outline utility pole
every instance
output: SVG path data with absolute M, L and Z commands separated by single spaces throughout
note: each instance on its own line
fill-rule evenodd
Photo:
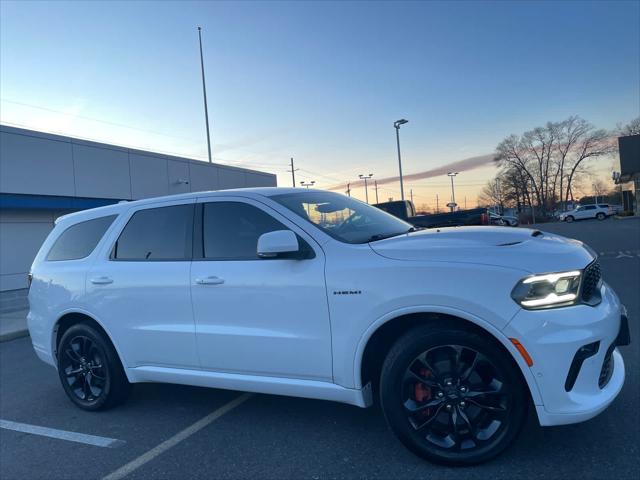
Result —
M 464 198 L 464 207 L 465 211 L 467 209 L 467 205 L 466 196 Z
M 292 174 L 292 180 L 293 188 L 297 187 L 296 186 L 295 175 L 295 171 L 299 170 L 295 168 L 294 167 L 294 161 L 293 157 L 291 157 L 290 164 L 291 170 L 287 170 L 287 172 L 291 172 Z
M 369 203 L 368 196 L 368 192 L 367 181 L 374 176 L 373 175 L 371 172 L 370 174 L 366 175 L 361 174 L 360 173 L 359 178 L 364 180 L 365 188 L 365 193 L 366 201 L 367 205 Z
M 439 196 L 440 195 L 436 194 L 436 213 L 439 213 Z
M 201 35 L 201 27 L 199 26 L 197 27 L 199 38 L 200 55 L 203 92 L 204 103 L 205 117 L 207 139 L 208 157 L 209 163 L 212 163 L 211 147 L 209 122 L 206 90 L 205 77 L 203 58 L 202 44 Z
M 413 192 L 411 188 L 410 190 L 410 197 L 412 204 L 413 202 Z
M 351 194 L 350 183 L 347 183 L 347 188 L 346 193 L 350 198 Z
M 380 203 L 379 202 L 378 195 L 378 189 L 377 180 L 374 180 L 375 191 L 376 199 L 376 204 Z

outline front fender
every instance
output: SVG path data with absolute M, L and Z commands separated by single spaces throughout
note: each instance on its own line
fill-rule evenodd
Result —
M 366 346 L 375 332 L 384 325 L 401 317 L 412 314 L 443 314 L 453 316 L 469 322 L 481 328 L 502 344 L 516 362 L 526 382 L 532 398 L 535 405 L 542 405 L 542 398 L 533 374 L 521 355 L 509 339 L 497 328 L 490 323 L 473 314 L 463 310 L 442 305 L 415 305 L 394 310 L 380 317 L 368 327 L 359 340 L 353 361 L 353 377 L 355 381 L 355 388 L 359 389 L 363 388 L 361 375 L 363 358 Z

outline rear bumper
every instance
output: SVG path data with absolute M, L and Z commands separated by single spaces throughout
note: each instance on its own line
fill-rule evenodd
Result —
M 508 337 L 517 339 L 528 351 L 534 362 L 530 369 L 535 379 L 543 405 L 536 405 L 537 414 L 541 425 L 558 425 L 580 422 L 598 415 L 612 402 L 621 390 L 625 380 L 625 367 L 622 357 L 615 346 L 629 343 L 626 311 L 614 292 L 605 283 L 601 288 L 602 302 L 596 306 L 578 305 L 573 307 L 533 311 L 521 310 L 503 331 Z M 593 346 L 592 350 L 580 362 L 579 369 L 571 374 L 572 365 L 584 346 Z

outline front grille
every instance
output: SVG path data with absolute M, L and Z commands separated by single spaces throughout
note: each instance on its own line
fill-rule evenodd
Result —
M 596 260 L 586 267 L 584 271 L 584 275 L 582 287 L 582 297 L 583 301 L 589 301 L 597 292 L 597 288 L 601 279 L 601 272 L 599 262 Z
M 615 348 L 615 343 L 609 347 L 606 353 L 602 368 L 600 373 L 599 378 L 598 384 L 601 389 L 605 387 L 609 382 L 612 376 L 613 372 L 613 359 L 612 355 Z

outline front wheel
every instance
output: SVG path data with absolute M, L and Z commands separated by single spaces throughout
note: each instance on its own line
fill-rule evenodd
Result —
M 599 221 L 605 220 L 606 219 L 606 215 L 603 213 L 601 212 L 597 214 L 596 217 Z
M 57 354 L 59 376 L 65 392 L 74 404 L 83 409 L 91 411 L 106 409 L 123 401 L 129 393 L 130 386 L 116 352 L 108 339 L 100 332 L 88 324 L 80 323 L 71 327 L 65 332 L 60 341 Z
M 448 327 L 425 326 L 412 330 L 399 339 L 389 352 L 383 366 L 380 384 L 381 405 L 388 424 L 404 445 L 416 454 L 433 462 L 452 465 L 469 465 L 484 462 L 499 454 L 513 442 L 525 422 L 528 403 L 525 387 L 513 359 L 492 340 L 472 331 Z
M 569 215 L 569 217 L 568 215 L 565 219 L 565 221 L 568 223 L 570 223 L 574 221 L 574 217 Z

